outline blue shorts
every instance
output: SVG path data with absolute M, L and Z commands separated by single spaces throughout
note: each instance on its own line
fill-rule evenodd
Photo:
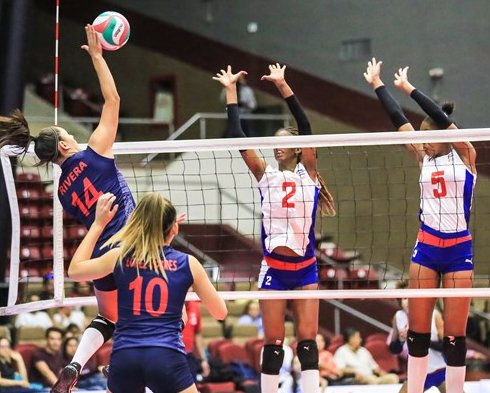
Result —
M 295 270 L 284 270 L 270 267 L 264 259 L 263 259 L 258 280 L 258 286 L 260 289 L 281 290 L 291 290 L 312 284 L 317 284 L 319 281 L 317 264 L 316 260 L 309 265 L 303 268 Z
M 112 273 L 100 279 L 93 280 L 94 286 L 97 290 L 102 291 L 113 291 L 117 289 L 117 288 L 113 274 Z M 112 248 L 106 247 L 99 250 L 100 244 L 97 244 L 92 254 L 92 258 L 97 258 L 109 251 Z
M 427 374 L 426 379 L 424 385 L 424 392 L 432 387 L 439 387 L 445 380 L 445 373 L 446 371 L 444 367 L 443 369 L 437 370 L 435 372 Z
M 186 389 L 195 384 L 187 362 L 186 355 L 178 351 L 161 347 L 141 347 L 135 348 L 121 349 L 113 352 L 111 356 L 110 369 L 107 386 L 112 393 L 145 393 L 145 385 L 154 393 L 176 393 Z
M 474 270 L 473 261 L 472 240 L 471 240 L 449 247 L 442 248 L 426 244 L 419 241 L 416 242 L 412 255 L 412 261 L 423 266 L 442 274 L 460 271 Z

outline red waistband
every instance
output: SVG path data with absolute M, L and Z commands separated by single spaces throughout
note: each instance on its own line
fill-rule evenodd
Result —
M 472 238 L 471 234 L 461 237 L 446 239 L 440 238 L 427 232 L 420 229 L 418 233 L 417 240 L 422 243 L 437 247 L 444 248 L 450 247 L 471 240 Z
M 289 262 L 276 259 L 268 256 L 264 256 L 264 260 L 265 260 L 268 266 L 274 269 L 281 270 L 293 271 L 302 269 L 311 265 L 316 262 L 316 256 L 301 262 Z

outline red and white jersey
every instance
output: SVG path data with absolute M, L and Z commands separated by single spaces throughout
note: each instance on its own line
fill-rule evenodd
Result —
M 302 163 L 297 163 L 294 172 L 288 170 L 282 171 L 269 165 L 266 169 L 263 176 L 258 185 L 262 200 L 262 236 L 264 255 L 268 255 L 278 246 L 288 247 L 300 256 L 314 257 L 314 227 L 320 187 L 319 183 L 312 180 Z
M 476 182 L 476 176 L 466 166 L 454 148 L 446 155 L 433 158 L 426 155 L 423 161 L 419 182 L 421 191 L 420 204 L 420 220 L 422 224 L 442 233 L 453 233 L 466 231 L 468 227 L 474 187 Z

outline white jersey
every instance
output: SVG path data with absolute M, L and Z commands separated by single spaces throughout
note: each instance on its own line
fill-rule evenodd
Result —
M 278 246 L 288 247 L 300 256 L 314 257 L 314 225 L 320 187 L 318 183 L 312 180 L 302 163 L 298 163 L 293 171 L 283 171 L 268 165 L 258 185 L 262 200 L 262 235 L 264 254 L 270 253 Z
M 434 350 L 429 348 L 428 369 L 428 373 L 432 373 L 436 371 L 446 367 L 446 364 L 443 357 L 442 352 Z M 405 330 L 408 326 L 408 316 L 404 310 L 398 310 L 395 315 L 395 321 L 398 331 Z M 436 315 L 435 309 L 433 312 L 431 324 L 431 341 L 439 341 L 435 315 Z M 404 343 L 404 347 L 406 347 L 406 343 Z
M 423 161 L 419 182 L 421 191 L 420 204 L 420 222 L 437 231 L 445 233 L 454 233 L 468 230 L 468 225 L 476 176 L 466 166 L 454 148 L 446 155 L 433 158 L 426 155 Z

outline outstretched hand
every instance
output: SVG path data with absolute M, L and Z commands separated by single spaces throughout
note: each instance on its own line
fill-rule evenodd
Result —
M 102 55 L 103 50 L 97 33 L 92 25 L 88 24 L 85 26 L 85 30 L 87 38 L 87 45 L 82 45 L 80 48 L 88 52 L 91 57 L 97 56 L 98 55 Z
M 365 73 L 364 74 L 365 80 L 375 88 L 379 87 L 382 83 L 380 76 L 382 61 L 378 61 L 373 57 L 371 61 L 368 62 L 368 65 Z
M 414 88 L 408 80 L 408 71 L 409 67 L 407 66 L 403 68 L 399 68 L 399 70 L 394 74 L 395 80 L 394 79 L 394 84 L 397 88 L 401 90 L 407 94 L 410 94 L 411 92 Z
M 118 204 L 114 204 L 115 200 L 116 200 L 116 196 L 111 193 L 106 193 L 101 195 L 97 201 L 95 222 L 104 227 L 112 220 L 116 213 L 118 209 Z
M 212 79 L 215 80 L 219 81 L 225 88 L 236 84 L 238 80 L 239 80 L 248 74 L 247 73 L 246 71 L 240 71 L 237 73 L 233 74 L 230 66 L 229 64 L 226 71 L 222 69 Z
M 263 75 L 260 80 L 264 80 L 272 82 L 277 84 L 278 83 L 284 82 L 285 78 L 285 71 L 286 67 L 285 65 L 281 67 L 279 63 L 274 64 L 270 65 L 269 66 L 270 74 L 268 75 Z

